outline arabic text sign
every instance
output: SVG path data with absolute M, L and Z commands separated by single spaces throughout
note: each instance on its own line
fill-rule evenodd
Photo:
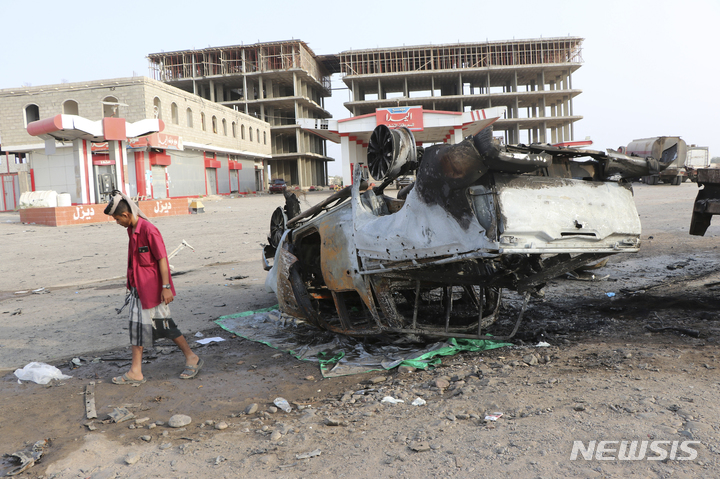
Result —
M 182 143 L 182 139 L 178 136 L 161 133 L 154 133 L 145 137 L 130 139 L 128 143 L 130 148 L 142 148 L 148 146 L 156 148 L 179 150 L 183 150 L 184 148 Z
M 155 206 L 153 210 L 155 214 L 164 214 L 169 213 L 169 212 L 172 208 L 172 203 L 169 201 L 156 201 L 156 202 Z
M 390 128 L 394 128 L 405 127 L 412 131 L 422 131 L 424 127 L 423 124 L 423 108 L 420 106 L 414 106 L 410 107 L 396 107 L 376 109 L 376 125 L 386 125 Z
M 73 215 L 73 220 L 77 221 L 80 220 L 90 220 L 94 219 L 95 211 L 94 207 L 88 207 L 76 206 Z

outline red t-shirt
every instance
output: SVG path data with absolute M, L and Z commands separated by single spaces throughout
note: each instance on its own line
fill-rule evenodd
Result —
M 127 278 L 127 286 L 136 288 L 143 309 L 149 309 L 161 304 L 162 281 L 158 261 L 163 258 L 167 258 L 166 250 L 162 236 L 156 226 L 140 217 L 135 228 L 127 228 L 129 239 Z M 174 287 L 168 265 L 168 275 L 172 293 L 175 295 Z

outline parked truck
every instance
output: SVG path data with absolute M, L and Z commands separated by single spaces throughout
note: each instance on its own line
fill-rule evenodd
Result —
M 709 147 L 699 147 L 691 144 L 687 149 L 687 157 L 685 162 L 685 166 L 689 179 L 694 182 L 697 182 L 698 172 L 699 169 L 706 168 L 710 165 Z
M 675 136 L 664 136 L 634 140 L 624 149 L 624 153 L 631 156 L 650 157 L 659 160 L 663 163 L 671 162 L 669 166 L 657 174 L 642 177 L 643 182 L 650 185 L 654 185 L 660 182 L 678 185 L 687 179 L 688 175 L 685 166 L 688 149 L 686 142 L 679 137 Z

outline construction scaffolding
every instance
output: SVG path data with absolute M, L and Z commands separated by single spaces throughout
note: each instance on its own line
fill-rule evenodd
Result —
M 205 49 L 148 54 L 150 77 L 159 81 L 170 82 L 187 79 L 250 73 L 264 73 L 297 70 L 306 72 L 327 89 L 330 89 L 330 76 L 323 72 L 315 59 L 315 55 L 306 43 L 296 40 L 285 42 L 277 42 L 235 46 L 213 47 Z
M 150 76 L 201 97 L 268 122 L 271 126 L 270 138 L 265 139 L 272 147 L 273 158 L 265 162 L 267 179 L 284 178 L 289 184 L 303 187 L 327 185 L 327 162 L 333 160 L 327 156 L 325 141 L 301 129 L 296 123 L 299 118 L 325 119 L 331 116 L 325 108 L 324 99 L 331 95 L 330 73 L 304 41 L 292 40 L 179 51 L 148 54 Z M 239 136 L 245 137 L 242 129 Z
M 492 67 L 493 66 L 512 66 L 567 63 L 582 63 L 581 50 L 581 38 L 570 37 L 566 39 L 548 39 L 477 43 L 451 44 L 432 46 L 422 46 L 348 51 L 338 54 L 341 71 L 344 75 L 360 75 L 390 73 L 402 73 L 418 71 L 430 71 Z

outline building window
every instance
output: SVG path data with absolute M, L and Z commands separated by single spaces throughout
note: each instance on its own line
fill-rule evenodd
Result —
M 267 133 L 265 130 L 263 133 L 263 144 L 267 145 Z
M 117 98 L 113 96 L 108 96 L 103 99 L 102 103 L 103 107 L 103 117 L 118 117 L 119 102 Z
M 205 114 L 201 112 L 201 127 L 202 131 L 206 131 L 206 125 L 205 118 Z
M 260 143 L 260 133 L 259 129 L 256 129 L 256 134 L 257 142 Z
M 162 107 L 160 99 L 156 96 L 153 101 L 153 112 L 154 118 L 158 119 L 162 119 Z
M 249 129 L 249 141 L 253 142 L 253 131 L 251 127 Z
M 25 126 L 34 121 L 38 121 L 40 119 L 39 112 L 39 106 L 35 104 L 31 104 L 26 106 L 24 110 L 25 114 Z
M 241 124 L 241 140 L 245 140 L 245 128 L 244 124 Z
M 217 120 L 216 116 L 212 116 L 212 129 L 213 133 L 218 133 L 217 124 Z
M 231 125 L 232 133 L 232 137 L 234 138 L 238 137 L 236 135 L 236 123 L 234 122 L 233 121 Z
M 76 101 L 72 100 L 66 100 L 63 104 L 63 114 L 70 115 L 79 115 L 78 103 Z
M 171 104 L 171 115 L 172 123 L 177 125 L 179 122 L 178 105 L 174 102 L 172 103 Z
M 223 118 L 222 121 L 223 136 L 227 136 L 227 124 L 226 119 Z
M 193 128 L 193 114 L 191 108 L 187 108 L 186 113 L 186 115 L 187 127 L 192 128 Z

